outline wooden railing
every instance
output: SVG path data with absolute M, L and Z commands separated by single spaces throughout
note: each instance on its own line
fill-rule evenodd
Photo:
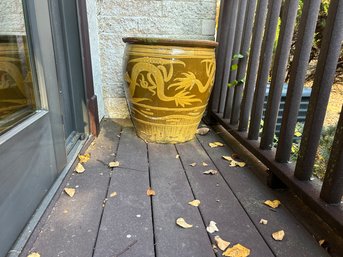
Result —
M 298 34 L 291 66 L 287 92 L 283 113 L 280 134 L 275 148 L 273 143 L 282 90 L 289 63 L 289 57 L 299 4 L 299 0 L 222 0 L 221 4 L 217 40 L 219 44 L 217 51 L 217 68 L 214 88 L 209 107 L 209 116 L 220 123 L 247 148 L 268 167 L 273 176 L 295 191 L 299 197 L 340 234 L 343 235 L 343 207 L 342 203 L 343 185 L 343 112 L 341 112 L 325 176 L 323 183 L 313 176 L 313 169 L 329 98 L 343 39 L 343 0 L 331 0 L 311 93 L 310 100 L 296 164 L 289 163 L 296 124 L 317 21 L 321 0 L 304 0 L 301 17 L 297 28 Z M 262 131 L 260 131 L 267 85 L 270 81 L 270 86 Z M 278 41 L 275 37 L 279 21 L 281 20 Z M 274 46 L 277 40 L 276 50 Z

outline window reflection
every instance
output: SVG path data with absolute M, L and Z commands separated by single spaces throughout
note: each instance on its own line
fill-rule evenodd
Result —
M 32 81 L 32 74 L 30 64 L 27 40 L 25 35 L 0 35 L 0 133 L 1 133 L 13 126 L 26 117 L 34 112 L 37 107 L 34 87 Z

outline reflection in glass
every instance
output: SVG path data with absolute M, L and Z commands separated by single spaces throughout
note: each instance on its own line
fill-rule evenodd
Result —
M 32 75 L 27 41 L 25 33 L 21 32 L 15 33 L 12 32 L 7 35 L 1 32 L 4 28 L 0 28 L 0 134 L 6 130 L 16 124 L 21 120 L 34 112 L 37 107 L 36 93 L 32 81 Z

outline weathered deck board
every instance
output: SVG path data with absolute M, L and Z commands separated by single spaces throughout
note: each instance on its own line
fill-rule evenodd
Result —
M 314 239 L 294 217 L 282 206 L 273 211 L 262 203 L 267 199 L 274 200 L 276 198 L 272 190 L 265 185 L 252 173 L 254 169 L 247 167 L 241 168 L 237 167 L 231 168 L 228 164 L 222 157 L 224 155 L 230 155 L 234 152 L 228 147 L 211 148 L 208 144 L 215 141 L 224 142 L 218 135 L 211 131 L 207 136 L 198 136 L 199 141 L 218 169 L 242 205 L 261 234 L 276 256 L 285 257 L 291 257 L 330 256 L 317 243 Z M 272 233 L 282 229 L 285 231 L 286 235 L 283 241 L 279 242 L 274 240 L 271 236 Z M 259 223 L 261 218 L 268 220 L 268 225 L 263 225 Z
M 201 216 L 197 208 L 186 204 L 193 199 L 193 195 L 182 166 L 179 159 L 176 158 L 176 151 L 174 145 L 167 145 L 149 144 L 149 155 L 151 182 L 152 187 L 156 192 L 156 196 L 153 197 L 153 210 L 156 245 L 156 255 L 162 257 L 172 257 L 176 256 L 181 257 L 206 257 L 215 256 Z M 176 218 L 182 217 L 194 226 L 189 229 L 183 229 L 175 224 Z
M 225 240 L 229 241 L 233 245 L 239 243 L 243 245 L 251 250 L 251 256 L 261 257 L 274 256 L 272 252 L 261 236 L 233 193 L 224 180 L 220 175 L 206 175 L 201 172 L 210 169 L 216 169 L 212 162 L 200 144 L 196 141 L 192 141 L 187 143 L 177 145 L 178 152 L 183 163 L 194 193 L 197 198 L 201 201 L 200 210 L 207 225 L 211 220 L 216 222 L 219 232 L 211 234 L 212 240 L 216 234 Z M 198 164 L 192 168 L 189 164 L 195 162 Z M 205 167 L 200 164 L 203 162 L 208 163 Z M 221 256 L 220 252 L 217 256 Z
M 31 250 L 38 252 L 45 257 L 53 257 L 57 256 L 66 257 L 83 257 L 92 256 L 97 234 L 102 211 L 102 204 L 106 195 L 109 178 L 109 169 L 96 159 L 100 159 L 105 163 L 109 162 L 113 157 L 111 154 L 115 152 L 118 139 L 113 133 L 119 133 L 121 128 L 117 126 L 109 120 L 102 123 L 102 130 L 95 144 L 88 149 L 91 154 L 91 158 L 88 163 L 84 164 L 86 171 L 82 174 L 72 174 L 69 179 L 67 186 L 76 188 L 76 193 L 72 199 L 63 192 L 62 192 L 49 217 L 42 229 Z
M 115 168 L 112 174 L 106 202 L 94 255 L 96 257 L 111 257 L 119 255 L 123 257 L 146 256 L 155 256 L 154 252 L 153 237 L 153 230 L 150 198 L 146 195 L 146 191 L 149 186 L 149 179 L 147 155 L 147 148 L 145 143 L 137 137 L 131 129 L 124 129 L 122 133 L 117 155 L 117 160 L 126 168 Z M 109 197 L 112 192 L 118 193 L 113 197 Z

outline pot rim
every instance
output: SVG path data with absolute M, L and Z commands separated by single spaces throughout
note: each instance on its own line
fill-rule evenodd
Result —
M 210 48 L 214 48 L 218 46 L 218 42 L 214 41 L 206 40 L 183 40 L 177 39 L 157 38 L 133 37 L 124 37 L 122 39 L 124 43 L 134 44 L 153 45 L 175 46 L 188 47 L 195 47 Z

